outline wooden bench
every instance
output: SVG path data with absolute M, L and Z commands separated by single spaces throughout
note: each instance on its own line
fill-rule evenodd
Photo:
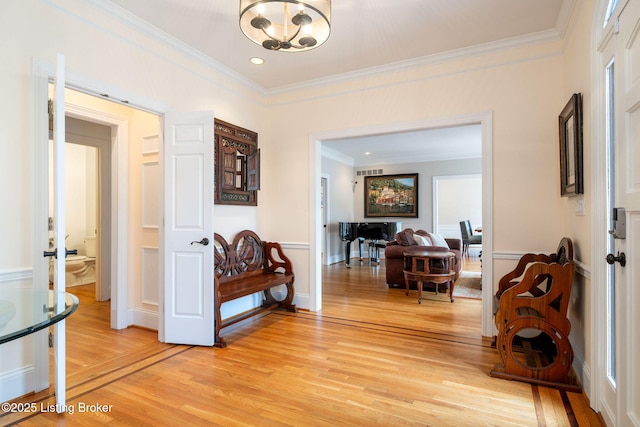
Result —
M 237 234 L 230 245 L 220 234 L 214 234 L 215 269 L 214 279 L 215 291 L 214 309 L 215 313 L 215 347 L 225 348 L 227 344 L 220 334 L 221 329 L 268 310 L 280 308 L 293 312 L 297 312 L 297 307 L 293 304 L 294 292 L 294 274 L 291 261 L 285 256 L 279 243 L 273 242 L 263 242 L 253 231 L 245 230 Z M 263 292 L 263 301 L 261 305 L 251 310 L 226 319 L 222 319 L 220 310 L 223 303 L 259 292 Z M 286 286 L 286 295 L 284 299 L 278 300 L 272 295 L 272 288 L 282 285 Z
M 517 380 L 574 391 L 580 391 L 580 386 L 571 370 L 573 352 L 568 338 L 571 328 L 567 313 L 576 264 L 573 259 L 573 247 L 570 239 L 563 237 L 556 252 L 549 255 L 543 254 L 524 254 L 515 269 L 500 280 L 496 300 L 495 320 L 498 331 L 496 345 L 502 361 L 489 374 L 494 377 Z

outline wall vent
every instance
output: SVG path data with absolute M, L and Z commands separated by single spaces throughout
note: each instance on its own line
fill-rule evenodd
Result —
M 383 175 L 383 169 L 370 169 L 366 170 L 360 170 L 356 171 L 356 176 L 360 176 L 379 175 Z

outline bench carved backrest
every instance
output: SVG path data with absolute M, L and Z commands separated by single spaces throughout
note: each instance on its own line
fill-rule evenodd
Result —
M 506 291 L 500 300 L 500 306 L 495 315 L 498 328 L 505 326 L 517 317 L 526 313 L 542 318 L 562 331 L 565 335 L 569 334 L 571 326 L 567 317 L 567 313 L 575 268 L 575 263 L 571 260 L 563 264 L 555 263 L 535 262 L 529 265 L 521 281 Z M 531 292 L 532 288 L 538 289 L 538 292 Z
M 226 277 L 262 270 L 265 266 L 265 257 L 264 244 L 256 233 L 249 230 L 245 230 L 238 233 L 230 245 L 222 236 L 217 233 L 214 234 L 214 271 L 216 276 L 222 281 Z
M 496 326 L 500 329 L 514 319 L 522 309 L 532 310 L 540 317 L 545 319 L 568 335 L 570 328 L 570 323 L 566 316 L 576 266 L 573 257 L 573 248 L 571 240 L 563 237 L 555 254 L 548 255 L 540 254 L 526 254 L 520 260 L 516 268 L 501 279 L 499 293 L 495 294 L 499 297 L 499 306 L 495 314 L 496 320 Z
M 505 291 L 519 282 L 518 278 L 525 272 L 529 264 L 536 262 L 564 264 L 568 262 L 573 262 L 573 247 L 571 239 L 564 237 L 561 240 L 555 253 L 548 254 L 538 254 L 528 253 L 521 257 L 516 267 L 510 272 L 505 275 L 500 279 L 498 289 L 496 293 L 496 297 L 500 298 Z M 534 292 L 539 283 L 534 283 Z

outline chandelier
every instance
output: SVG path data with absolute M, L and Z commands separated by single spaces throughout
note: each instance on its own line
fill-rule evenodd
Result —
M 267 49 L 294 52 L 309 50 L 319 46 L 329 38 L 330 29 L 331 0 L 240 0 L 240 28 L 249 39 Z

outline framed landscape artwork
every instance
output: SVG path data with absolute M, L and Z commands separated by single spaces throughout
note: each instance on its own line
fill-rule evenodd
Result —
M 418 217 L 418 173 L 412 174 L 365 176 L 364 217 Z

